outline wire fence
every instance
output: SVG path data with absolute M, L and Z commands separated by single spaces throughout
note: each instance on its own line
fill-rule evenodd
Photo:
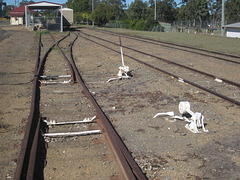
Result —
M 213 21 L 201 21 L 203 22 L 195 21 L 174 21 L 173 23 L 169 23 L 159 22 L 159 26 L 156 26 L 148 30 L 149 31 L 168 32 L 172 32 L 191 33 L 195 33 L 210 34 L 212 35 L 217 34 L 221 34 L 221 21 L 217 21 L 211 20 Z M 106 27 L 115 28 L 129 28 L 125 26 L 125 25 L 118 22 L 119 23 L 108 23 L 105 25 Z M 227 23 L 228 22 L 224 23 L 227 24 Z
M 39 29 L 46 29 L 50 30 L 59 31 L 61 30 L 61 18 L 59 17 L 34 17 L 31 22 L 31 24 L 34 28 Z
M 203 22 L 195 21 L 176 21 L 171 24 L 172 33 L 173 32 L 178 32 L 193 33 L 216 34 L 221 34 L 221 22 L 219 21 L 210 21 L 212 22 L 206 21 L 201 21 Z

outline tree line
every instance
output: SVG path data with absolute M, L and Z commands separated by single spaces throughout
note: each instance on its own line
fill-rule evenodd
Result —
M 183 0 L 178 4 L 173 0 L 156 0 L 156 22 L 154 18 L 155 0 L 144 1 L 142 0 L 134 0 L 128 7 L 126 4 L 126 0 L 68 0 L 64 6 L 70 8 L 74 9 L 74 19 L 75 23 L 87 23 L 89 24 L 93 22 L 99 26 L 103 26 L 108 22 L 119 23 L 124 24 L 124 27 L 133 29 L 146 30 L 150 28 L 155 25 L 160 24 L 157 22 L 166 22 L 171 23 L 175 21 L 195 21 L 199 22 L 206 21 L 211 22 L 212 20 L 217 21 L 221 21 L 222 0 Z M 225 0 L 225 20 L 232 23 L 240 21 L 240 0 Z M 33 3 L 34 1 L 29 1 L 25 0 L 20 4 L 23 5 L 29 3 Z
M 160 21 L 165 22 L 171 23 L 174 21 L 198 21 L 198 22 L 215 20 L 216 21 L 221 21 L 222 0 L 183 0 L 178 4 L 173 0 L 157 0 L 156 5 L 156 16 L 157 22 L 154 19 L 154 15 L 155 1 L 153 0 L 146 1 L 140 0 L 134 0 L 127 8 L 125 0 L 68 0 L 66 4 L 70 8 L 74 9 L 74 14 L 75 22 L 79 23 L 82 22 L 94 22 L 100 26 L 104 25 L 108 22 L 118 22 L 120 21 L 127 26 L 132 28 L 138 24 L 141 28 L 144 23 L 147 28 L 151 24 L 155 24 Z M 231 22 L 240 22 L 240 0 L 225 0 L 225 17 L 226 21 Z

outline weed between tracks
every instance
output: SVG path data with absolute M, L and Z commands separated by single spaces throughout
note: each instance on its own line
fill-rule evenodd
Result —
M 45 31 L 40 31 L 36 32 L 37 35 L 44 34 L 49 34 L 49 30 L 43 30 Z

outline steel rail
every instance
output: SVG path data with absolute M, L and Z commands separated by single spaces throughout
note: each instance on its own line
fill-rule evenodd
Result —
M 56 45 L 60 51 L 67 63 L 70 71 L 71 77 L 71 82 L 74 83 L 75 81 L 75 76 L 72 65 L 71 64 L 69 60 L 65 54 L 64 53 L 62 49 L 59 45 L 59 42 L 56 42 L 56 41 L 52 34 L 50 32 L 50 35 Z M 71 35 L 70 34 L 70 32 L 69 32 L 67 36 Z
M 82 87 L 85 94 L 89 99 L 97 111 L 98 117 L 100 120 L 100 124 L 105 133 L 104 134 L 107 139 L 112 150 L 117 160 L 119 166 L 124 177 L 124 179 L 139 179 L 143 180 L 148 178 L 144 175 L 139 167 L 129 152 L 129 151 L 125 145 L 121 138 L 115 129 L 112 125 L 110 121 L 105 114 L 95 99 L 89 91 L 82 78 L 78 70 L 72 57 L 71 55 L 71 62 L 73 66 L 77 80 L 80 84 Z M 71 45 L 70 52 L 72 48 L 73 43 Z
M 210 53 L 209 52 L 228 57 L 236 58 L 240 59 L 240 56 L 236 55 L 223 53 L 215 51 L 209 50 L 193 47 L 188 46 L 184 45 L 181 45 L 169 42 L 164 41 L 156 40 L 150 38 L 146 38 L 138 36 L 133 36 L 125 34 L 113 32 L 100 30 L 96 29 L 89 28 L 85 28 L 95 31 L 98 31 L 111 34 L 114 34 L 118 36 L 120 35 L 124 37 L 124 36 L 128 38 L 138 40 L 143 42 L 147 42 L 148 41 L 143 41 L 143 40 L 147 40 L 154 42 L 162 43 L 162 44 L 166 44 L 174 46 L 186 48 L 201 51 L 206 53 Z M 176 49 L 184 51 L 189 52 L 206 56 L 216 58 L 220 60 L 228 61 L 234 63 L 240 64 L 240 62 L 236 61 L 234 61 L 219 57 L 206 54 L 198 53 L 193 51 L 181 49 L 182 48 L 175 48 Z M 163 46 L 171 48 L 174 48 L 174 47 L 163 45 L 161 46 Z M 159 45 L 161 44 L 159 44 L 154 43 L 154 44 Z M 148 43 L 152 43 L 150 42 L 148 42 Z M 137 38 L 139 39 L 136 39 Z
M 37 123 L 36 132 L 35 130 L 34 137 L 32 147 L 30 154 L 29 163 L 29 167 L 27 172 L 27 176 L 26 179 L 29 180 L 33 180 L 35 176 L 34 177 L 35 173 L 35 170 L 37 165 L 36 160 L 37 162 L 37 155 L 38 145 L 39 137 L 40 133 L 39 135 L 40 129 L 41 117 L 39 117 Z
M 144 62 L 133 57 L 126 54 L 125 55 L 125 56 L 134 60 L 149 67 L 164 73 L 175 78 L 179 80 L 180 79 L 187 83 L 192 85 L 198 88 L 208 92 L 216 96 L 221 97 L 221 98 L 226 100 L 237 105 L 240 105 L 240 101 L 237 101 L 233 99 L 221 94 L 204 87 L 199 85 L 195 83 L 185 79 L 173 74 L 166 71 L 157 67 Z M 81 37 L 94 43 L 106 48 L 115 52 L 119 54 L 120 54 L 120 52 L 113 49 L 97 42 L 82 36 Z
M 34 72 L 34 77 L 32 94 L 32 98 L 31 103 L 30 112 L 26 126 L 24 137 L 22 143 L 21 149 L 15 173 L 14 178 L 16 180 L 26 179 L 28 171 L 29 165 L 30 153 L 32 148 L 33 138 L 34 133 L 36 130 L 36 119 L 38 119 L 39 115 L 39 110 L 37 105 L 39 100 L 39 86 L 38 77 L 37 73 L 39 68 L 40 59 L 39 55 L 41 54 L 41 36 L 39 36 L 38 56 Z
M 229 79 L 222 78 L 205 72 L 198 70 L 192 68 L 175 62 L 159 57 L 154 55 L 137 50 L 126 46 L 121 45 L 123 46 L 121 47 L 123 47 L 130 50 L 146 55 L 157 59 L 165 62 L 169 64 L 173 64 L 180 67 L 190 70 L 194 72 L 195 72 L 205 75 L 214 79 L 220 79 L 224 82 L 229 83 L 229 84 L 234 85 L 238 87 L 240 87 L 240 84 L 236 82 L 228 80 Z M 81 33 L 94 38 L 110 43 L 115 44 L 113 45 L 119 46 L 119 44 L 115 43 L 105 39 L 101 38 L 81 32 Z
M 53 43 L 53 44 L 47 51 L 44 55 L 41 61 L 40 60 L 40 64 L 38 66 L 37 73 L 35 74 L 39 75 L 41 71 L 42 73 L 44 65 L 44 64 L 46 60 L 48 55 L 52 50 L 55 46 L 57 44 L 55 43 L 60 43 L 62 41 L 68 36 L 70 35 L 68 34 L 66 35 L 62 38 L 56 42 Z M 43 47 L 42 43 L 41 44 Z M 40 53 L 39 55 L 41 55 Z
M 40 96 L 39 83 L 38 78 L 43 69 L 47 56 L 51 51 L 51 50 L 55 45 L 55 43 L 45 54 L 41 62 L 38 56 L 38 61 L 36 64 L 34 75 L 33 92 L 31 105 L 31 109 L 24 137 L 23 143 L 19 157 L 19 159 L 14 179 L 18 180 L 21 179 L 31 179 L 31 180 L 36 178 L 35 172 L 36 168 L 37 154 L 37 148 L 39 136 L 40 117 L 39 108 L 39 100 Z M 120 166 L 125 179 L 147 179 L 131 156 L 126 147 L 120 138 L 108 119 L 99 106 L 97 107 L 101 110 L 97 109 L 98 115 L 103 125 L 102 129 L 103 128 L 107 135 L 107 138 L 111 139 L 112 144 L 110 145 L 114 151 Z M 96 102 L 85 85 L 86 94 L 90 94 L 90 99 Z M 81 79 L 80 75 L 75 65 L 74 67 L 74 71 L 78 72 L 78 79 Z M 76 39 L 76 38 L 71 45 L 71 49 Z M 39 45 L 39 52 L 41 48 Z
M 37 138 L 39 129 L 36 129 L 40 126 L 38 126 L 38 122 L 40 115 L 39 105 L 40 97 L 40 88 L 39 77 L 43 70 L 43 67 L 48 55 L 51 51 L 55 44 L 52 45 L 44 55 L 41 61 L 41 51 L 42 43 L 41 38 L 41 34 L 40 32 L 38 47 L 37 59 L 34 71 L 33 86 L 31 103 L 30 112 L 28 118 L 28 122 L 27 122 L 24 136 L 19 156 L 18 158 L 16 170 L 14 176 L 14 180 L 31 179 L 33 179 L 35 168 L 32 168 L 32 164 L 36 159 L 35 147 L 36 143 L 35 142 Z M 64 37 L 57 42 L 59 42 L 66 38 L 66 36 Z

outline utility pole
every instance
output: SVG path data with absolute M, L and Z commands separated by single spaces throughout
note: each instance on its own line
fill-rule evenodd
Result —
M 92 1 L 92 13 L 94 10 L 94 4 L 93 0 Z M 92 27 L 94 28 L 94 20 L 92 23 Z
M 224 2 L 225 4 L 224 0 L 222 0 L 222 13 L 221 26 L 221 35 L 224 36 L 224 29 L 225 17 L 224 10 L 225 12 L 224 8 L 225 8 Z
M 156 20 L 156 1 L 158 0 L 155 0 L 155 5 L 154 16 L 154 20 Z

